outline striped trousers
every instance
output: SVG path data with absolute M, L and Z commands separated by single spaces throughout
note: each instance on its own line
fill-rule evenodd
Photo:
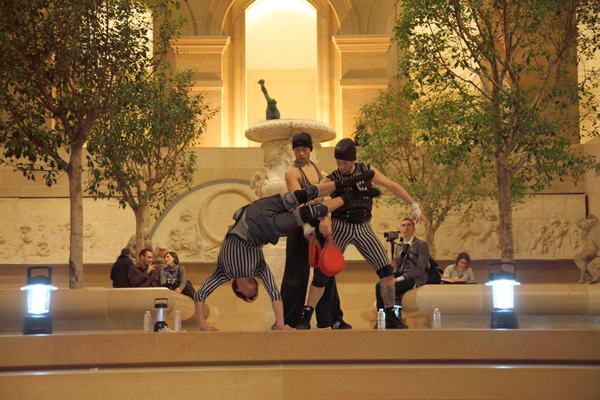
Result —
M 332 236 L 342 253 L 344 253 L 349 244 L 353 244 L 369 264 L 377 271 L 389 265 L 388 256 L 383 246 L 376 236 L 371 226 L 370 221 L 364 222 L 360 224 L 351 224 L 339 219 L 332 219 Z
M 224 240 L 221 246 L 217 261 L 217 267 L 215 271 L 204 283 L 194 296 L 194 302 L 205 302 L 206 298 L 219 286 L 233 279 L 252 277 L 257 277 L 262 281 L 266 291 L 270 297 L 272 301 L 281 300 L 281 296 L 271 272 L 264 259 L 263 251 L 261 246 L 250 243 L 232 235 L 227 235 Z

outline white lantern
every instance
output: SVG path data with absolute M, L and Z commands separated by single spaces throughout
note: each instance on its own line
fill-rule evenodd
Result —
M 489 264 L 489 280 L 485 285 L 492 286 L 493 304 L 494 310 L 491 314 L 491 329 L 519 329 L 517 318 L 517 314 L 514 310 L 514 287 L 521 284 L 515 280 L 516 276 L 516 268 L 515 263 L 505 262 L 503 263 L 493 263 Z M 492 273 L 491 268 L 498 265 L 502 266 L 503 270 Z M 513 273 L 504 269 L 512 265 Z
M 27 303 L 28 315 L 24 320 L 23 335 L 34 334 L 52 334 L 52 319 L 49 315 L 50 301 L 50 294 L 52 290 L 57 290 L 57 288 L 51 285 L 51 267 L 29 267 L 27 273 L 27 284 L 20 290 L 27 290 Z M 48 275 L 38 275 L 32 276 L 31 271 L 40 269 L 47 270 Z

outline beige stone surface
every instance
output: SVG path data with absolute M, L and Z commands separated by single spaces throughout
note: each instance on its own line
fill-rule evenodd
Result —
M 50 316 L 55 320 L 131 319 L 137 319 L 141 321 L 145 311 L 154 309 L 154 300 L 158 298 L 167 298 L 169 309 L 166 315 L 166 319 L 172 319 L 175 310 L 179 310 L 182 320 L 186 320 L 192 317 L 194 313 L 194 304 L 191 298 L 165 288 L 86 288 L 84 289 L 59 289 L 51 292 Z M 0 321 L 20 321 L 27 315 L 26 291 L 7 289 L 9 290 L 0 290 L 0 299 L 6 306 L 0 312 Z
M 561 284 L 523 284 L 515 287 L 514 292 L 515 311 L 520 315 L 533 315 L 542 316 L 546 315 L 565 316 L 600 316 L 600 286 L 596 285 Z M 439 308 L 442 315 L 488 315 L 493 311 L 492 296 L 492 287 L 485 285 L 427 285 L 407 292 L 402 298 L 403 316 L 409 317 L 432 316 L 434 308 Z
M 317 363 L 329 361 L 358 363 L 374 361 L 378 363 L 447 360 L 484 363 L 515 363 L 560 361 L 575 365 L 586 362 L 597 362 L 600 356 L 600 330 L 425 330 L 415 329 L 401 331 L 368 329 L 364 330 L 338 331 L 327 330 L 315 331 L 212 332 L 184 332 L 169 334 L 128 332 L 124 333 L 78 333 L 32 336 L 14 335 L 0 336 L 0 349 L 3 355 L 0 359 L 0 367 L 4 370 L 47 368 L 98 366 L 103 367 L 120 364 L 137 365 L 145 363 L 147 367 L 162 365 L 173 366 L 193 362 L 196 366 L 230 362 L 240 365 L 247 363 L 264 364 L 285 361 L 292 363 Z M 390 346 L 399 342 L 412 344 L 410 346 Z M 462 343 L 466 346 L 447 346 L 447 343 Z M 68 351 L 76 347 L 78 352 Z
M 547 368 L 540 366 L 503 367 L 414 365 L 406 366 L 389 364 L 379 366 L 291 366 L 251 367 L 178 368 L 110 370 L 93 370 L 78 372 L 61 371 L 56 373 L 39 375 L 29 374 L 11 374 L 0 377 L 0 395 L 6 399 L 63 399 L 67 398 L 106 399 L 120 398 L 137 399 L 161 399 L 177 396 L 211 399 L 300 399 L 332 399 L 332 387 L 336 387 L 336 398 L 353 399 L 496 399 L 500 398 L 545 400 L 573 398 L 582 399 L 596 399 L 599 388 L 597 382 L 600 375 L 596 368 L 563 366 Z M 180 381 L 186 382 L 177 389 L 167 385 L 159 384 L 169 373 L 175 373 Z M 402 377 L 402 390 L 396 385 L 377 385 L 379 381 L 394 382 Z M 435 381 L 435 385 L 424 384 L 425 378 L 428 382 Z M 465 375 L 470 379 L 465 382 Z

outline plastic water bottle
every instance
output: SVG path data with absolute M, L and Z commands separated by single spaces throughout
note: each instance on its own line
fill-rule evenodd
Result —
M 145 315 L 144 316 L 144 331 L 147 332 L 151 332 L 152 330 L 152 317 L 150 311 L 146 311 Z
M 382 330 L 386 328 L 385 315 L 384 310 L 380 308 L 377 314 L 377 329 Z
M 177 310 L 175 311 L 174 322 L 174 328 L 175 332 L 180 332 L 181 330 L 181 319 L 179 310 Z
M 438 308 L 436 308 L 434 309 L 433 318 L 433 329 L 441 329 L 441 314 Z

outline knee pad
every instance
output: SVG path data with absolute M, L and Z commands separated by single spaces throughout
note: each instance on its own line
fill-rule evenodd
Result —
M 322 273 L 320 270 L 315 268 L 312 282 L 311 284 L 316 287 L 321 288 L 325 287 L 328 282 L 330 278 Z
M 308 200 L 303 202 L 304 203 L 308 201 L 311 201 L 318 197 L 319 193 L 319 188 L 315 185 L 310 185 L 305 187 L 301 190 L 305 192 L 307 197 L 308 197 Z
M 393 276 L 394 270 L 392 266 L 390 265 L 386 265 L 386 266 L 376 271 L 376 272 L 380 279 L 387 278 L 385 277 Z
M 328 207 L 323 203 L 319 203 L 315 204 L 309 205 L 310 208 L 313 216 L 313 218 L 317 218 L 324 217 L 328 215 L 329 211 Z

